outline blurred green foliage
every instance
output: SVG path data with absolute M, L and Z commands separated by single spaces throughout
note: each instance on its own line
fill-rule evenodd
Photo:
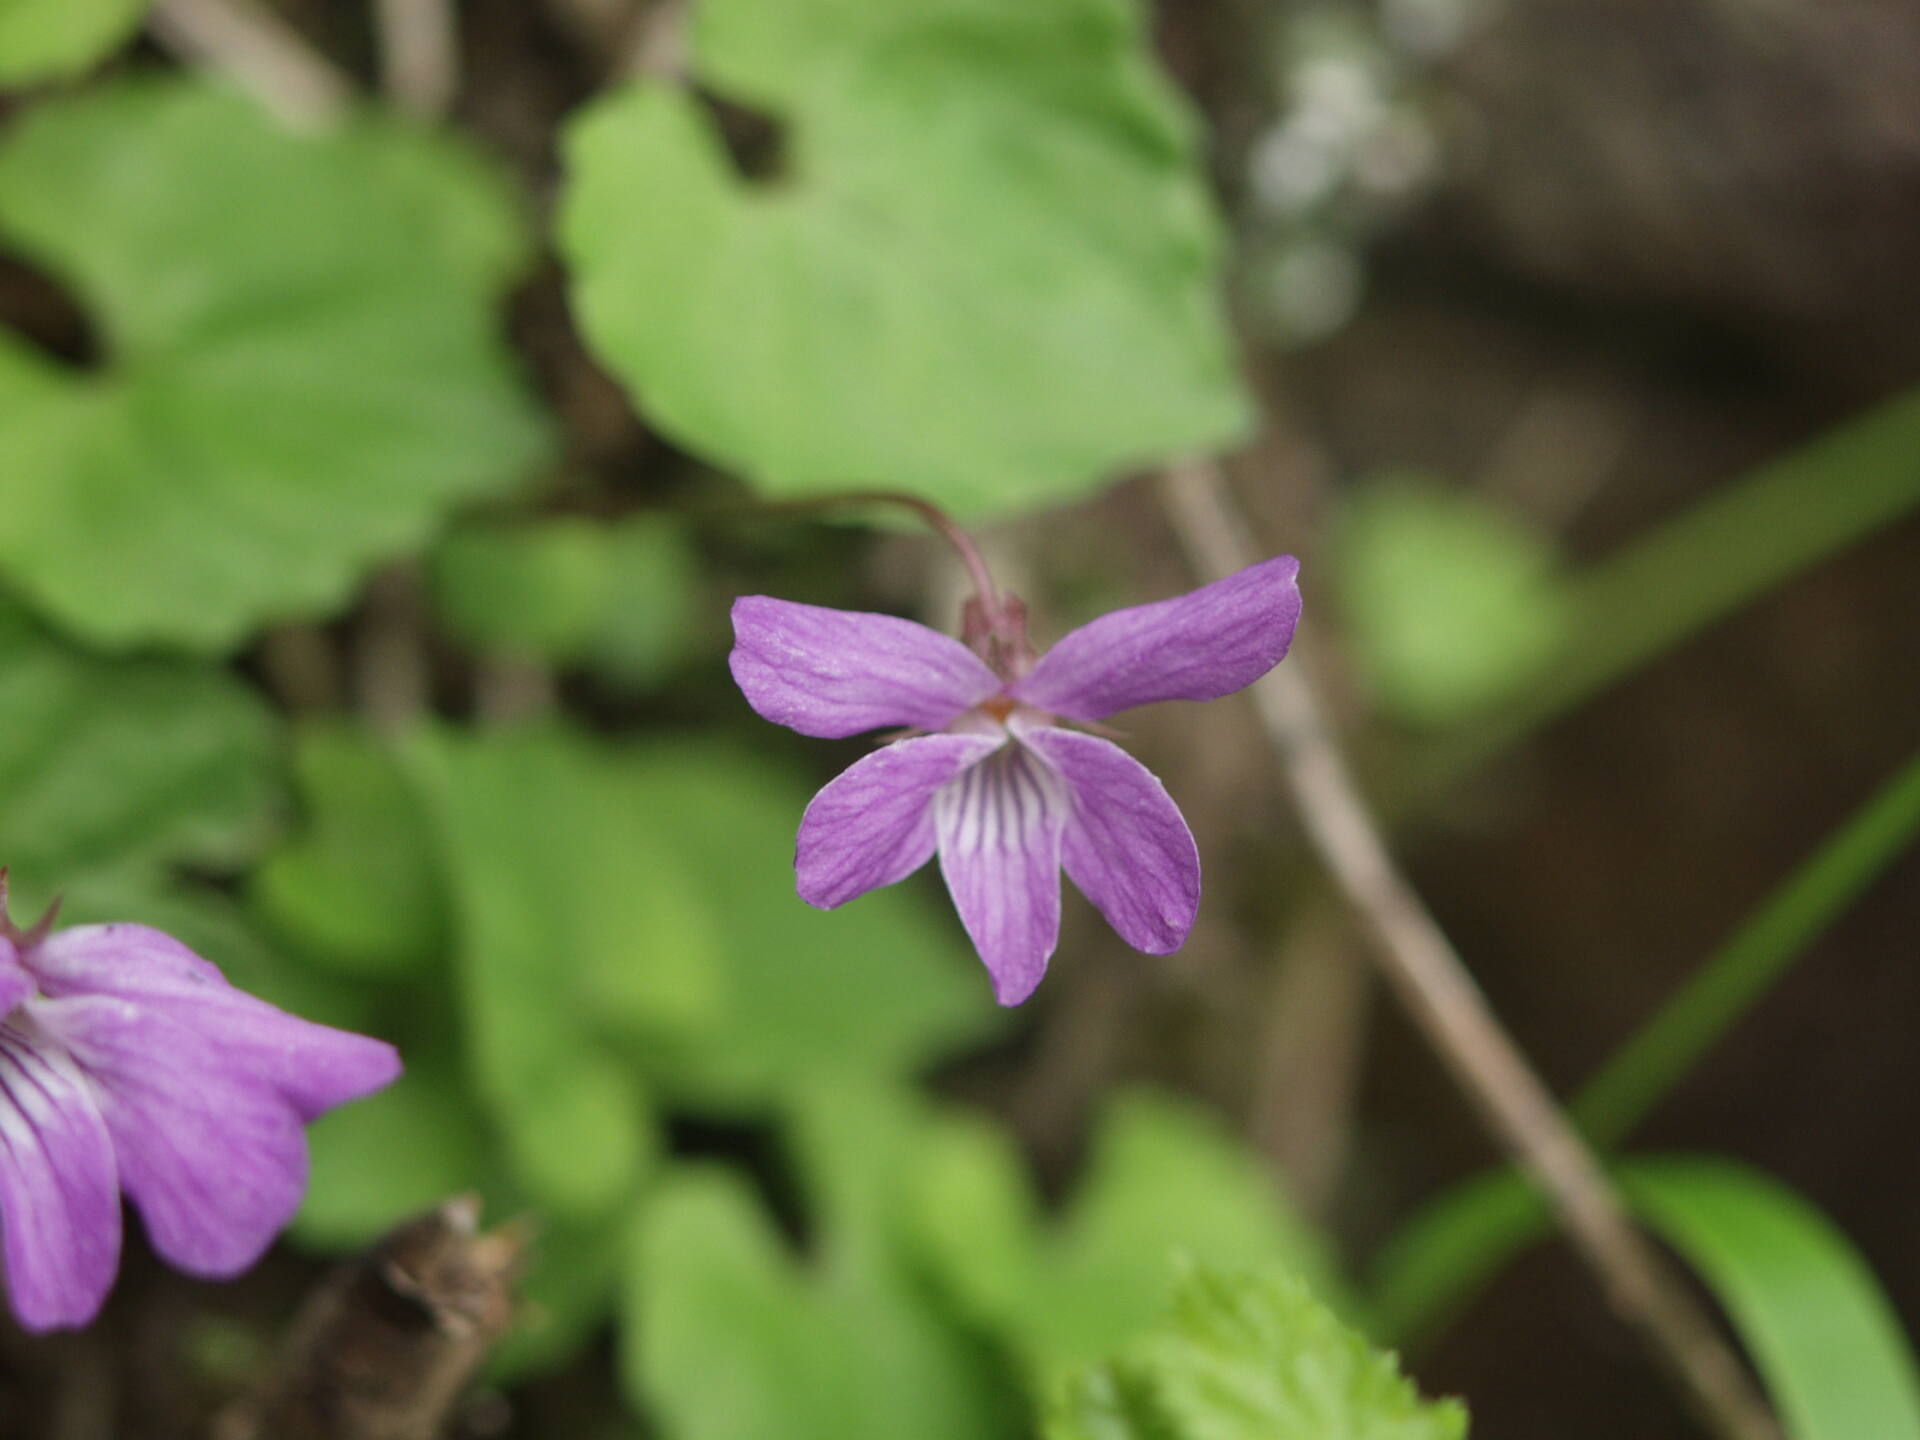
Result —
M 1370 483 L 1344 502 L 1332 549 L 1339 600 L 1357 661 L 1383 710 L 1409 722 L 1436 728 L 1461 722 L 1522 690 L 1555 655 L 1567 637 L 1569 602 L 1549 546 L 1499 510 L 1465 492 L 1417 477 L 1389 476 Z
M 147 0 L 0 0 L 0 87 L 68 77 L 88 67 L 129 38 L 146 7 Z
M 89 310 L 103 351 L 99 371 L 77 371 L 0 329 L 0 559 L 10 579 L 79 637 L 108 646 L 161 643 L 202 650 L 233 649 L 260 623 L 308 615 L 344 604 L 365 566 L 420 546 L 453 504 L 510 487 L 546 454 L 549 428 L 518 383 L 491 311 L 516 222 L 455 141 L 369 115 L 338 135 L 292 136 L 241 97 L 190 82 L 149 78 L 50 101 L 34 109 L 0 142 L 0 239 L 69 284 Z
M 473 526 L 452 532 L 434 552 L 432 576 L 436 603 L 447 627 L 475 648 L 591 670 L 620 689 L 641 690 L 659 683 L 694 648 L 701 620 L 698 559 L 681 527 L 665 516 L 641 514 L 604 522 L 569 516 L 514 526 Z
M 1060 1393 L 1050 1412 L 1046 1440 L 1465 1440 L 1467 1413 L 1457 1401 L 1424 1402 L 1390 1355 L 1379 1353 L 1317 1300 L 1303 1281 L 1283 1271 L 1234 1274 L 1192 1265 L 1182 1278 L 1171 1317 L 1107 1362 L 1078 1373 Z
M 907 488 L 966 516 L 1075 498 L 1122 467 L 1234 441 L 1249 424 L 1214 283 L 1221 244 L 1197 168 L 1194 126 L 1184 106 L 1147 61 L 1138 7 L 1125 0 L 939 0 L 907 7 L 842 0 L 705 0 L 692 22 L 693 74 L 715 94 L 765 112 L 783 128 L 771 176 L 740 175 L 715 122 L 689 88 L 647 81 L 599 100 L 570 125 L 561 236 L 585 333 L 648 418 L 685 446 L 783 495 L 877 486 Z
M 1126 0 L 704 0 L 694 8 L 690 79 L 624 85 L 571 116 L 552 235 L 516 179 L 454 134 L 371 108 L 305 135 L 212 83 L 134 72 L 28 97 L 0 130 L 0 244 L 78 302 L 86 334 L 0 333 L 0 840 L 23 916 L 64 890 L 67 918 L 159 924 L 276 1004 L 397 1040 L 409 1065 L 396 1087 L 318 1123 L 300 1243 L 340 1251 L 460 1189 L 540 1226 L 525 1320 L 495 1362 L 503 1380 L 572 1363 L 616 1324 L 625 1394 L 649 1432 L 690 1440 L 983 1440 L 1029 1434 L 1045 1412 L 1050 1440 L 1455 1440 L 1463 1412 L 1427 1403 L 1340 1318 L 1359 1310 L 1333 1256 L 1218 1115 L 1152 1091 L 1108 1096 L 1064 1202 L 1047 1205 L 1007 1124 L 934 1101 L 926 1075 L 1007 1032 L 954 922 L 907 885 L 824 916 L 793 894 L 792 833 L 814 784 L 715 702 L 725 591 L 682 517 L 661 511 L 556 513 L 557 430 L 502 338 L 505 297 L 547 247 L 562 252 L 572 320 L 659 432 L 775 497 L 897 485 L 974 516 L 1077 499 L 1125 468 L 1232 443 L 1251 422 L 1218 297 L 1221 246 L 1192 121 Z M 1477 758 L 1920 500 L 1920 399 L 1906 397 L 1761 472 L 1581 573 L 1513 518 L 1465 492 L 1400 478 L 1350 492 L 1324 560 L 1359 664 L 1382 710 Z M 1741 1321 L 1799 1440 L 1920 1435 L 1907 1347 L 1858 1258 L 1804 1202 L 1729 1166 L 1665 1162 L 1633 1171 L 1635 1194 Z M 1722 976 L 1618 1086 L 1633 1108 L 1653 1103 L 1911 829 L 1912 776 L 1886 812 L 1728 953 Z M 358 606 L 370 570 L 398 560 L 428 576 L 414 660 L 430 712 L 372 723 L 344 711 L 342 682 L 268 703 L 276 625 L 368 666 Z M 0 0 L 0 84 L 65 80 L 106 59 L 138 20 L 134 0 Z M 1511 1177 L 1491 1178 L 1443 1215 L 1408 1291 L 1417 1310 L 1505 1256 L 1541 1211 Z M 497 661 L 591 675 L 592 701 L 512 726 L 448 693 Z M 1297 145 L 1267 146 L 1266 187 L 1310 210 Z M 1379 107 L 1336 145 L 1350 159 L 1396 127 Z M 1173 1292 L 1173 1254 L 1197 1265 Z

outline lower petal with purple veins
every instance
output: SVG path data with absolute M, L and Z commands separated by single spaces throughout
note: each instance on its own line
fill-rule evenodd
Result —
M 17 1014 L 0 1026 L 0 1239 L 4 1240 L 5 1284 L 11 1308 L 23 1326 L 34 1332 L 85 1325 L 97 1313 L 114 1279 L 121 1245 L 121 1214 L 117 1168 L 109 1131 L 88 1083 L 71 1060 L 27 1018 Z
M 861 759 L 824 787 L 810 803 L 799 828 L 796 851 L 796 883 L 801 898 L 818 908 L 831 909 L 867 892 L 903 880 L 931 858 L 937 844 L 931 806 L 936 793 L 1005 743 L 1004 735 L 967 734 L 926 736 L 897 742 Z
M 139 1209 L 155 1249 L 172 1264 L 197 1276 L 220 1278 L 236 1274 L 254 1263 L 293 1216 L 305 1189 L 308 1159 L 302 1115 L 268 1073 L 154 1007 L 103 995 L 29 1001 L 31 1014 L 69 1050 L 92 1085 L 118 1157 L 121 1185 Z
M 996 997 L 1002 1005 L 1019 1004 L 1037 987 L 1057 942 L 1060 918 L 1060 850 L 1067 803 L 1059 780 L 1038 757 L 1018 743 L 1007 744 L 938 792 L 933 809 L 942 872 L 966 930 L 992 975 Z
M 1068 875 L 1130 946 L 1150 954 L 1168 954 L 1182 946 L 1197 914 L 1201 891 L 1200 868 L 1195 842 L 1179 810 L 1158 779 L 1119 747 L 1098 737 L 1057 728 L 1038 726 L 1021 730 L 1022 741 L 1043 757 L 1059 776 L 1071 800 L 1062 842 L 1062 861 Z

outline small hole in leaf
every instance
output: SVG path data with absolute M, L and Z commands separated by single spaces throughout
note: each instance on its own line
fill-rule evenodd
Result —
M 747 181 L 764 184 L 784 178 L 788 163 L 787 126 L 775 117 L 717 96 L 708 91 L 696 89 L 695 96 L 712 117 L 737 171 Z
M 106 359 L 103 341 L 86 312 L 70 292 L 46 272 L 10 256 L 0 255 L 0 320 L 50 356 L 78 370 L 95 371 L 104 368 Z

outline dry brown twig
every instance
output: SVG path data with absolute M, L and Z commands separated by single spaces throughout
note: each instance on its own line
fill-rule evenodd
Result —
M 453 0 L 375 0 L 374 14 L 380 42 L 381 87 L 398 108 L 424 119 L 440 119 L 450 110 L 460 85 L 459 34 Z
M 274 13 L 249 0 L 155 0 L 148 25 L 162 45 L 189 62 L 228 74 L 266 108 L 295 128 L 320 128 L 340 118 L 354 91 L 351 80 Z
M 1535 1182 L 1618 1314 L 1639 1330 L 1656 1359 L 1677 1379 L 1702 1419 L 1725 1440 L 1782 1440 L 1779 1425 L 1740 1359 L 1681 1277 L 1630 1220 L 1613 1183 L 1490 1009 L 1451 943 L 1396 866 L 1319 708 L 1309 656 L 1297 642 L 1293 657 L 1252 687 L 1252 695 L 1310 839 L 1372 941 L 1384 975 L 1501 1143 Z M 1257 559 L 1218 463 L 1204 459 L 1174 467 L 1163 476 L 1163 499 L 1175 531 L 1194 568 L 1211 580 L 1234 572 Z
M 528 1241 L 524 1231 L 512 1226 L 482 1233 L 478 1198 L 462 1195 L 393 1230 L 366 1255 L 343 1266 L 315 1292 L 296 1319 L 275 1367 L 258 1394 L 228 1409 L 215 1427 L 216 1440 L 438 1440 L 456 1404 L 512 1321 L 514 1291 Z

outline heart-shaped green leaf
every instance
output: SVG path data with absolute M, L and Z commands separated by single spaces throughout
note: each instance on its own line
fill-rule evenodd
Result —
M 703 0 L 694 19 L 694 75 L 722 97 L 766 110 L 787 128 L 784 174 L 756 182 L 735 170 L 715 122 L 687 87 L 640 83 L 597 104 L 571 129 L 562 237 L 589 340 L 664 432 L 776 493 L 801 494 L 878 483 L 907 488 L 971 514 L 1063 500 L 1127 467 L 1231 441 L 1248 421 L 1215 291 L 1220 239 L 1202 187 L 1192 120 L 1152 62 L 1132 0 L 780 0 Z
M 509 269 L 513 223 L 466 153 L 371 117 L 325 137 L 292 135 L 239 96 L 185 82 L 145 80 L 35 108 L 0 147 L 0 238 L 65 282 L 93 314 L 107 354 L 101 372 L 80 373 L 0 331 L 0 565 L 59 623 L 102 645 L 162 643 L 207 650 L 230 648 L 261 622 L 323 612 L 341 604 L 366 566 L 420 544 L 450 506 L 509 485 L 544 454 L 547 433 L 513 374 L 485 290 Z

